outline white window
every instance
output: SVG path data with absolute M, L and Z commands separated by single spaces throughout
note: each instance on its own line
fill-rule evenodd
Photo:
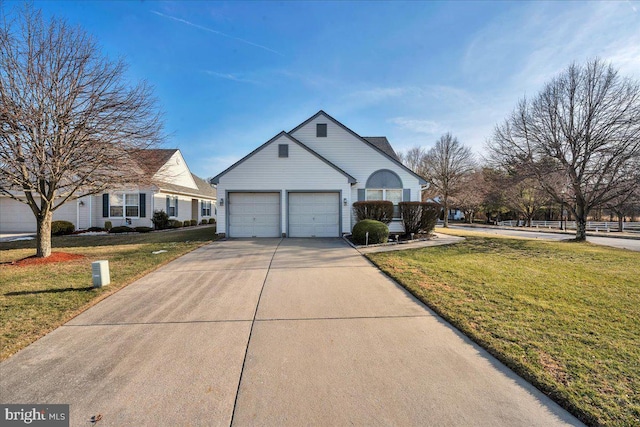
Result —
M 178 197 L 176 196 L 169 196 L 167 197 L 168 203 L 168 212 L 167 212 L 169 217 L 176 217 L 177 215 L 177 211 Z
M 125 194 L 125 213 L 127 217 L 139 217 L 139 194 Z
M 138 193 L 113 193 L 109 195 L 109 216 L 112 218 L 135 217 L 139 217 L 139 203 L 140 197 Z
M 210 217 L 211 215 L 211 201 L 204 201 L 203 199 L 202 203 L 201 216 L 206 217 Z
M 391 201 L 394 206 L 394 218 L 400 218 L 400 215 L 398 203 L 402 201 L 403 193 L 403 189 L 366 189 L 366 200 L 382 200 Z

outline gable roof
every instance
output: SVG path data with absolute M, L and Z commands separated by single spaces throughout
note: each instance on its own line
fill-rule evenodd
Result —
M 205 180 L 199 177 L 194 174 L 192 174 L 192 176 L 201 193 L 202 194 L 214 198 L 217 196 L 217 192 L 215 188 L 209 183 Z
M 319 116 L 323 115 L 337 125 L 364 143 L 368 145 L 392 161 L 418 179 L 421 185 L 427 184 L 426 180 L 407 167 L 398 160 L 397 156 L 393 156 L 366 139 L 362 137 L 322 110 L 321 110 L 293 129 L 288 133 L 292 134 Z
M 201 178 L 192 173 L 191 175 L 197 185 L 197 189 L 186 187 L 171 183 L 157 181 L 156 184 L 160 190 L 170 192 L 177 193 L 211 199 L 215 199 L 217 195 L 216 189 L 211 186 L 211 185 Z
M 233 169 L 248 159 L 278 138 L 284 136 L 304 149 L 346 177 L 349 183 L 354 183 L 358 181 L 355 178 L 319 154 L 285 131 L 281 131 L 281 132 L 263 144 L 219 174 L 211 178 L 210 182 L 216 185 L 219 181 L 220 177 Z
M 139 149 L 131 151 L 131 157 L 142 170 L 147 178 L 150 179 L 168 162 L 175 153 L 179 151 L 178 149 Z M 198 189 L 192 188 L 156 179 L 152 181 L 160 190 L 213 199 L 216 198 L 216 190 L 204 180 L 191 173 L 191 175 Z
M 137 163 L 147 176 L 151 177 L 157 173 L 179 149 L 138 149 L 131 152 L 133 160 Z
M 399 161 L 399 159 L 396 153 L 393 149 L 386 137 L 382 136 L 383 137 L 362 137 L 367 141 L 372 144 L 377 148 L 382 151 L 389 156 Z

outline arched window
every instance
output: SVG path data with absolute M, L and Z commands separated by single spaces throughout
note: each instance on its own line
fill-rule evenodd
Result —
M 394 206 L 394 217 L 399 218 L 400 217 L 398 205 L 403 199 L 403 188 L 402 181 L 398 175 L 391 170 L 381 169 L 371 174 L 366 183 L 365 196 L 365 200 L 385 200 L 393 202 Z

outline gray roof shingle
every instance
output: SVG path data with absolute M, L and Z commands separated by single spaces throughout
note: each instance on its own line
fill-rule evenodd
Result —
M 399 159 L 396 153 L 393 149 L 386 137 L 382 136 L 383 137 L 362 137 L 367 141 L 386 154 L 399 161 Z

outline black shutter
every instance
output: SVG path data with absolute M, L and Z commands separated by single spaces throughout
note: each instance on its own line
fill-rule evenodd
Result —
M 178 217 L 178 210 L 179 200 L 177 196 L 173 199 L 175 199 L 175 217 Z
M 358 189 L 357 192 L 357 197 L 358 201 L 364 201 L 366 198 L 366 190 L 364 189 Z
M 170 196 L 166 196 L 166 211 L 167 215 L 170 215 L 169 208 L 170 210 Z
M 144 193 L 140 193 L 139 196 L 139 216 L 142 218 L 146 217 L 146 194 Z
M 109 194 L 106 193 L 102 195 L 103 210 L 102 213 L 103 218 L 108 218 L 109 216 Z

